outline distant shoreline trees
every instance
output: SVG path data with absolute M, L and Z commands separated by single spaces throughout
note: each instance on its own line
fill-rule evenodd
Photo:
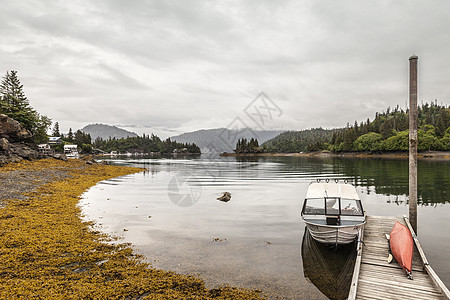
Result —
M 376 113 L 375 117 L 373 121 L 368 120 L 359 124 L 356 121 L 353 126 L 349 126 L 334 133 L 330 145 L 328 149 L 335 152 L 356 151 L 369 151 L 373 152 L 386 151 L 407 151 L 409 146 L 408 136 L 410 131 L 408 129 L 409 125 L 408 110 L 405 111 L 397 106 L 393 111 L 389 107 L 384 113 Z M 432 150 L 441 151 L 450 150 L 450 108 L 438 105 L 437 101 L 430 104 L 426 103 L 422 105 L 418 108 L 418 151 Z
M 345 128 L 328 130 L 320 128 L 286 132 L 262 144 L 270 152 L 281 152 L 288 153 L 293 152 L 316 151 L 349 152 L 384 152 L 407 151 L 409 146 L 408 136 L 409 132 L 408 110 L 405 111 L 397 106 L 394 110 L 388 108 L 385 112 L 377 113 L 371 122 L 369 118 L 364 122 L 359 123 L 355 121 L 354 125 L 347 124 Z M 435 102 L 426 103 L 418 107 L 418 151 L 432 150 L 439 151 L 450 151 L 450 107 L 439 105 Z
M 259 153 L 263 152 L 263 148 L 259 148 L 259 143 L 257 139 L 252 138 L 249 140 L 245 139 L 247 138 L 242 138 L 237 141 L 236 147 L 234 151 L 237 153 Z
M 96 138 L 93 144 L 93 146 L 106 152 L 117 151 L 121 153 L 159 153 L 164 154 L 175 153 L 179 153 L 200 154 L 201 152 L 200 148 L 195 143 L 179 143 L 168 138 L 164 141 L 155 135 L 144 135 L 141 137 L 130 137 L 118 139 L 112 138 L 113 139 L 104 140 L 100 138 Z
M 329 146 L 330 141 L 333 135 L 338 129 L 333 129 L 314 128 L 310 129 L 297 131 L 289 131 L 282 133 L 276 137 L 264 143 L 263 147 L 267 149 L 267 152 L 284 153 L 289 153 L 302 152 L 326 150 Z

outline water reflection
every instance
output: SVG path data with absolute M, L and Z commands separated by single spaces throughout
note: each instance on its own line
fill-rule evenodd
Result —
M 305 227 L 302 243 L 301 251 L 303 266 L 304 276 L 310 280 L 322 293 L 330 299 L 337 299 L 335 300 L 347 299 L 351 283 L 355 263 L 356 253 L 355 249 L 356 247 L 355 242 L 347 245 L 340 245 L 337 250 L 323 244 L 316 242 Z
M 372 193 L 390 196 L 387 201 L 399 205 L 407 204 L 406 197 L 409 193 L 408 182 L 408 159 L 356 158 L 322 157 L 221 157 L 211 159 L 187 158 L 169 159 L 165 158 L 129 159 L 115 159 L 114 164 L 130 164 L 146 168 L 153 175 L 162 171 L 187 172 L 194 175 L 196 179 L 193 185 L 216 185 L 219 178 L 222 185 L 238 180 L 252 181 L 256 180 L 260 181 L 264 180 L 288 182 L 309 181 L 319 178 L 346 179 L 358 186 L 363 187 L 366 193 L 370 195 Z M 450 202 L 449 190 L 450 182 L 450 161 L 418 160 L 418 203 L 425 206 Z
M 334 164 L 344 175 L 355 176 L 356 184 L 368 188 L 373 187 L 375 193 L 390 196 L 409 195 L 408 180 L 408 160 L 402 159 L 356 159 L 335 159 Z M 418 160 L 418 199 L 420 204 L 427 205 L 434 203 L 445 203 L 449 202 L 448 189 L 450 182 L 450 164 L 446 161 Z
M 317 179 L 330 178 L 346 179 L 357 185 L 358 192 L 369 215 L 399 216 L 407 214 L 408 172 L 408 160 L 284 157 L 222 158 L 194 159 L 138 158 L 116 159 L 110 163 L 143 167 L 149 171 L 108 181 L 89 190 L 82 201 L 83 213 L 91 220 L 96 220 L 104 232 L 123 237 L 125 242 L 131 242 L 145 256 L 152 259 L 155 267 L 187 273 L 198 273 L 212 286 L 222 283 L 260 289 L 277 296 L 292 299 L 322 299 L 327 295 L 317 283 L 334 279 L 334 284 L 326 283 L 334 289 L 330 295 L 338 299 L 342 286 L 342 280 L 349 272 L 341 273 L 343 269 L 353 269 L 347 266 L 349 259 L 333 257 L 344 252 L 335 253 L 304 239 L 301 246 L 304 225 L 300 218 L 301 208 L 309 183 Z M 419 161 L 419 231 L 428 259 L 446 284 L 450 282 L 450 260 L 445 250 L 450 244 L 450 236 L 441 233 L 450 231 L 448 219 L 450 212 L 449 198 L 450 180 L 450 161 Z M 194 205 L 187 207 L 176 206 L 169 195 L 174 192 L 170 184 L 174 178 L 182 178 L 186 174 L 190 175 L 186 188 L 201 188 L 201 196 Z M 232 200 L 224 204 L 216 199 L 226 191 L 232 193 Z M 333 264 L 317 265 L 321 263 L 317 257 L 324 259 L 332 258 Z M 214 242 L 215 238 L 226 239 L 226 242 Z M 318 286 L 307 282 L 302 273 Z M 299 254 L 302 247 L 302 258 Z
M 408 181 L 408 159 L 400 159 L 365 158 L 315 157 L 262 157 L 259 162 L 264 161 L 279 162 L 282 166 L 281 171 L 289 173 L 293 172 L 307 174 L 312 178 L 318 178 L 322 177 L 333 178 L 346 179 L 358 186 L 364 187 L 368 194 L 372 193 L 393 196 L 389 203 L 404 204 L 404 198 L 395 196 L 408 196 L 409 192 Z M 449 190 L 450 184 L 450 162 L 436 160 L 427 159 L 418 161 L 418 203 L 426 206 L 438 203 L 446 203 L 450 202 Z M 243 158 L 237 158 L 238 161 L 243 161 Z

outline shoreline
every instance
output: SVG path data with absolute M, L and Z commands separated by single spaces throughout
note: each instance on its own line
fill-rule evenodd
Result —
M 53 159 L 45 159 L 36 161 L 24 161 L 0 167 L 0 179 L 3 190 L 8 189 L 12 192 L 8 194 L 1 194 L 0 223 L 2 229 L 0 236 L 0 254 L 4 263 L 0 267 L 0 298 L 30 298 L 35 297 L 69 299 L 94 298 L 166 299 L 181 298 L 191 298 L 212 299 L 216 298 L 251 299 L 261 299 L 261 292 L 224 286 L 208 290 L 201 278 L 153 268 L 138 255 L 133 252 L 129 244 L 117 243 L 117 238 L 92 230 L 93 222 L 83 222 L 78 204 L 82 193 L 102 180 L 128 175 L 142 171 L 144 169 L 98 164 L 90 165 L 81 160 L 70 160 L 66 162 Z M 29 182 L 22 191 L 21 187 L 24 182 Z M 7 181 L 9 186 L 3 185 Z
M 227 157 L 308 157 L 331 158 L 335 157 L 354 158 L 377 158 L 408 159 L 408 152 L 388 153 L 370 153 L 366 152 L 362 153 L 356 152 L 344 152 L 340 153 L 326 152 L 311 152 L 289 153 L 229 153 L 225 152 L 220 154 L 220 156 Z M 418 159 L 450 160 L 450 152 L 429 151 L 423 152 L 417 154 Z

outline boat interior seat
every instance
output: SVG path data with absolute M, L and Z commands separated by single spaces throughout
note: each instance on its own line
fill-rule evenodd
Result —
M 339 225 L 340 221 L 338 216 L 326 216 L 326 224 L 329 225 Z

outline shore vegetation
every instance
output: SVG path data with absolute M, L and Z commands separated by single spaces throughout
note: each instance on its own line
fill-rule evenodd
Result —
M 25 161 L 0 167 L 0 176 L 2 183 L 14 174 L 23 180 L 18 186 L 28 186 L 33 188 L 6 199 L 1 199 L 0 220 L 0 299 L 29 299 L 33 298 L 56 299 L 260 299 L 260 294 L 256 291 L 246 290 L 223 286 L 213 289 L 207 289 L 204 282 L 198 277 L 177 274 L 172 272 L 155 269 L 132 251 L 129 244 L 122 243 L 109 236 L 93 230 L 93 223 L 81 221 L 81 210 L 78 206 L 80 195 L 88 188 L 103 180 L 142 171 L 139 169 L 98 164 L 88 165 L 82 160 L 72 160 L 68 162 L 52 159 L 35 161 Z M 38 176 L 28 176 L 29 172 L 38 172 Z

